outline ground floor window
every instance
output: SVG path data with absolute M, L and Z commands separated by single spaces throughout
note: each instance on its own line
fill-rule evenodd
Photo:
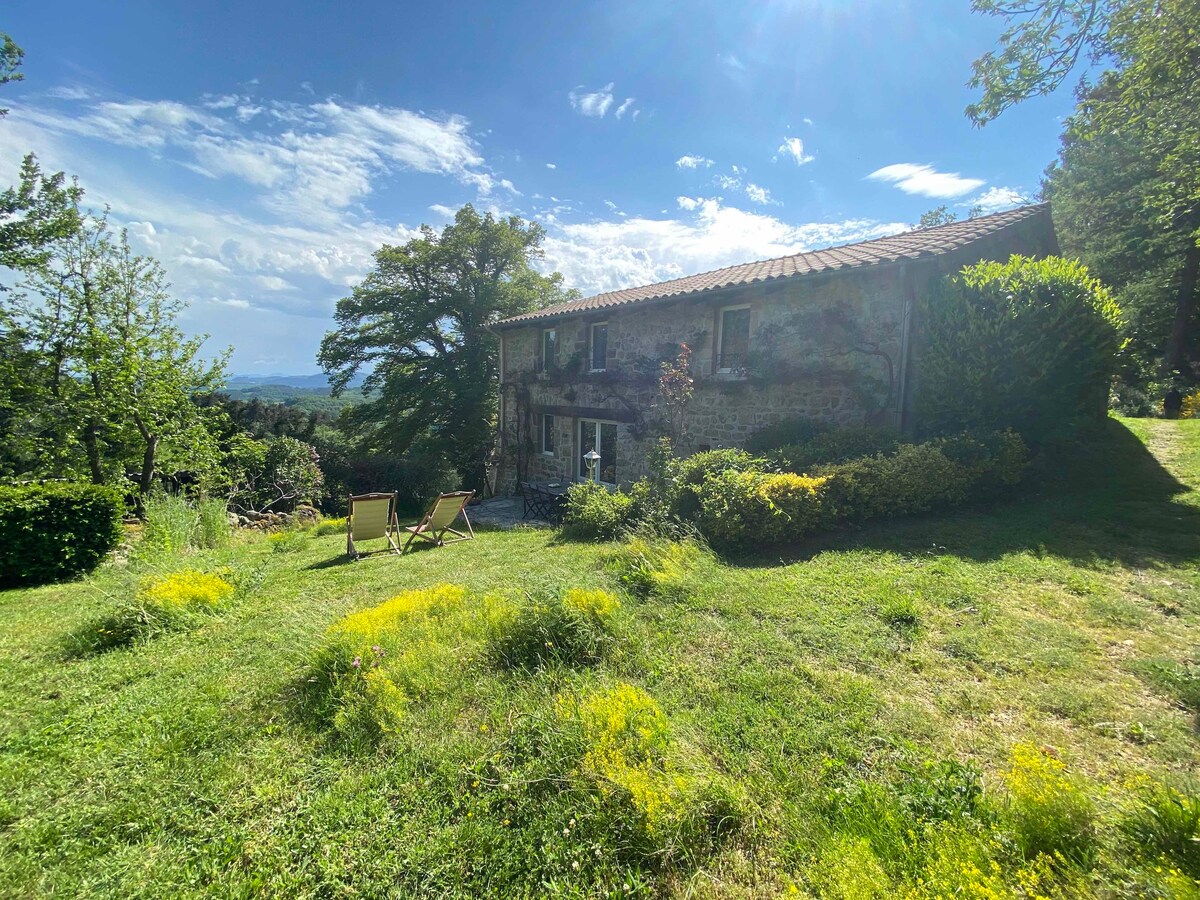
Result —
M 601 482 L 615 486 L 618 482 L 617 423 L 594 420 L 580 419 L 577 461 L 578 469 L 577 474 L 582 479 L 588 479 L 588 468 L 584 456 L 593 449 L 600 454 L 596 479 Z
M 549 414 L 542 415 L 542 426 L 541 447 L 543 454 L 553 455 L 555 451 L 554 434 L 554 416 Z

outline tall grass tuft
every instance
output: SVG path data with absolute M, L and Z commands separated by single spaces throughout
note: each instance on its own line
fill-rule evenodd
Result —
M 227 503 L 221 499 L 211 498 L 198 501 L 196 505 L 197 524 L 194 542 L 197 547 L 203 549 L 219 549 L 227 546 L 231 543 L 232 531 L 229 521 Z
M 145 505 L 145 515 L 141 548 L 143 556 L 158 553 L 171 553 L 183 551 L 192 545 L 198 530 L 198 518 L 196 510 L 181 496 L 163 495 L 147 498 Z

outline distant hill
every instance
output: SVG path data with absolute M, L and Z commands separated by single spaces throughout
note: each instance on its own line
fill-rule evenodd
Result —
M 247 388 L 265 386 L 282 386 L 300 388 L 323 389 L 328 390 L 330 385 L 327 376 L 321 373 L 307 375 L 265 374 L 242 374 L 230 376 L 227 380 L 227 384 L 230 389 Z M 362 383 L 364 376 L 360 374 L 349 382 L 348 387 L 358 387 Z

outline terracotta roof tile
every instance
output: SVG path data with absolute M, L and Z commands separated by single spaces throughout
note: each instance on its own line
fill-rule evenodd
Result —
M 593 310 L 613 308 L 779 279 L 939 255 L 953 251 L 1019 223 L 1048 214 L 1048 204 L 1034 204 L 990 215 L 842 246 L 806 252 L 774 259 L 746 263 L 649 285 L 622 289 L 547 307 L 497 322 L 497 327 L 508 327 Z

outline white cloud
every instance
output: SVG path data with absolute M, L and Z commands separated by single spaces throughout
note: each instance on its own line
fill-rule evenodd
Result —
M 777 202 L 772 199 L 768 190 L 753 183 L 748 183 L 745 187 L 745 193 L 749 199 L 758 204 L 771 204 Z
M 782 256 L 839 243 L 878 237 L 906 230 L 908 225 L 865 220 L 793 225 L 772 216 L 726 206 L 716 199 L 696 200 L 684 197 L 676 201 L 692 214 L 686 219 L 632 217 L 624 221 L 561 225 L 553 229 L 546 242 L 545 268 L 563 272 L 567 284 L 588 294 L 665 280 L 753 260 Z
M 277 276 L 256 276 L 255 283 L 265 290 L 274 291 L 281 291 L 293 289 L 293 285 L 284 279 Z
M 431 211 L 446 218 L 452 219 L 456 214 L 456 210 L 453 208 L 443 204 L 432 204 L 427 208 Z
M 1028 198 L 1022 193 L 1011 188 L 995 186 L 990 188 L 974 198 L 958 204 L 965 207 L 973 207 L 977 206 L 985 213 L 997 212 L 1029 202 Z
M 610 82 L 603 88 L 594 92 L 581 92 L 580 87 L 570 91 L 568 95 L 572 107 L 583 116 L 603 118 L 614 101 L 613 91 L 614 83 Z
M 693 169 L 710 167 L 714 164 L 713 160 L 697 155 L 685 155 L 676 160 L 675 165 L 679 168 Z
M 605 206 L 614 211 L 618 209 L 617 205 L 611 200 L 604 200 L 603 202 Z
M 690 211 L 694 210 L 700 206 L 703 201 L 703 198 L 694 198 L 683 196 L 676 197 L 677 206 L 682 209 Z
M 984 185 L 984 180 L 964 177 L 956 173 L 942 173 L 927 165 L 902 163 L 888 166 L 877 170 L 868 175 L 868 179 L 891 183 L 906 193 L 941 199 L 960 197 Z
M 547 162 L 545 165 L 547 169 L 553 170 L 557 168 L 557 164 Z
M 786 138 L 776 151 L 776 160 L 780 154 L 791 157 L 797 165 L 803 165 L 814 160 L 815 156 L 805 153 L 803 141 L 797 137 Z
M 46 93 L 46 96 L 61 100 L 74 101 L 89 99 L 94 96 L 93 92 L 86 88 L 75 85 L 62 85 L 50 88 Z
M 747 68 L 745 64 L 733 53 L 727 54 L 718 54 L 717 58 L 719 63 L 738 72 L 744 72 Z
M 615 110 L 615 117 L 618 119 L 622 118 L 625 113 L 634 102 L 635 98 L 629 97 Z

